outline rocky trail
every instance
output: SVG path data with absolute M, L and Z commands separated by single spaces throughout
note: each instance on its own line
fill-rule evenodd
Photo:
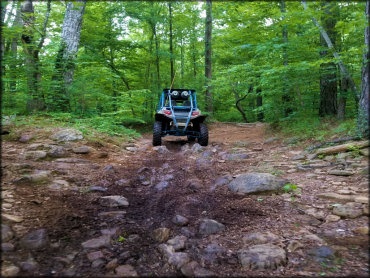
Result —
M 210 144 L 206 147 L 177 138 L 165 138 L 161 147 L 152 147 L 150 134 L 121 147 L 106 142 L 88 141 L 78 131 L 71 129 L 56 129 L 51 133 L 41 129 L 24 132 L 15 139 L 6 139 L 3 135 L 2 150 L 2 276 L 80 276 L 89 277 L 170 276 L 369 276 L 368 256 L 369 211 L 368 182 L 368 148 L 324 156 L 308 153 L 292 141 L 267 137 L 264 124 L 231 125 L 218 123 L 210 126 Z

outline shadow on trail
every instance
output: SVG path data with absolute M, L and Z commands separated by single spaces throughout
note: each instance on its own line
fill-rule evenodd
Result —
M 186 139 L 181 138 L 177 137 L 176 139 L 174 138 L 169 138 L 162 140 L 162 144 L 167 147 L 168 150 L 172 152 L 179 152 L 181 151 L 181 147 L 186 144 L 189 144 L 190 149 L 195 142 L 190 142 Z

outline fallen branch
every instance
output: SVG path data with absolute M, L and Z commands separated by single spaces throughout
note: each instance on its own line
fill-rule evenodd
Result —
M 357 148 L 359 149 L 364 148 L 369 146 L 369 142 L 367 139 L 366 141 L 354 142 L 336 146 L 320 149 L 316 151 L 316 153 L 317 155 L 322 154 L 326 155 L 331 154 L 353 150 L 353 148 Z
M 352 140 L 358 140 L 361 138 L 359 137 L 343 137 L 345 138 L 336 139 L 332 141 L 325 142 L 315 145 L 308 147 L 307 148 L 308 151 L 310 151 L 318 148 L 328 144 L 339 143 Z

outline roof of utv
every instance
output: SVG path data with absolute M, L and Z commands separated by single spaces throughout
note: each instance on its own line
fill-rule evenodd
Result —
M 195 90 L 189 89 L 171 89 L 165 88 L 167 89 L 163 89 L 163 92 L 167 93 L 169 89 L 171 91 L 169 92 L 177 91 L 181 91 L 179 92 L 186 91 L 191 91 L 192 94 L 193 92 L 194 94 Z

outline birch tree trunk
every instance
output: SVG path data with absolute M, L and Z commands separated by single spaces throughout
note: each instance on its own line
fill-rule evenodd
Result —
M 212 2 L 211 0 L 207 0 L 206 3 L 206 11 L 205 34 L 205 62 L 206 94 L 206 111 L 212 114 L 213 112 L 212 96 L 211 87 L 210 82 L 211 84 L 212 76 L 212 47 L 211 43 L 212 39 Z
M 362 76 L 361 81 L 361 93 L 359 103 L 359 109 L 357 127 L 359 131 L 362 136 L 369 136 L 369 86 L 370 56 L 369 52 L 370 42 L 370 32 L 369 28 L 370 10 L 370 1 L 368 0 L 366 3 L 366 8 L 365 12 L 367 20 L 366 21 L 367 25 L 365 29 L 365 35 L 364 33 L 365 41 L 365 45 L 366 47 L 363 56 Z
M 57 57 L 55 68 L 57 73 L 57 78 L 53 79 L 62 79 L 58 92 L 59 96 L 57 96 L 60 107 L 63 111 L 70 110 L 68 89 L 72 83 L 75 65 L 75 60 L 79 46 L 82 23 L 86 2 L 86 0 L 78 0 L 73 2 L 69 2 L 68 1 L 64 18 L 61 36 L 61 42 Z

